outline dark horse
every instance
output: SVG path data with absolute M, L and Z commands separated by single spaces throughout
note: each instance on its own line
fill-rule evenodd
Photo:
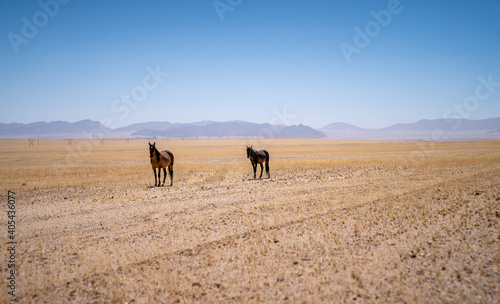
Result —
M 166 172 L 166 168 L 168 167 L 171 180 L 170 186 L 174 185 L 173 184 L 173 174 L 174 156 L 169 150 L 164 150 L 160 152 L 156 149 L 155 144 L 149 144 L 150 160 L 154 174 L 155 178 L 155 186 L 164 186 L 167 173 Z M 161 169 L 163 169 L 164 175 L 163 183 L 161 185 Z M 156 174 L 156 168 L 158 168 L 158 181 Z
M 253 167 L 254 175 L 254 179 L 256 179 L 256 176 L 257 164 L 260 164 L 261 170 L 260 178 L 262 178 L 263 168 L 263 164 L 265 161 L 266 169 L 266 173 L 268 178 L 270 178 L 269 167 L 269 153 L 265 150 L 261 150 L 257 151 L 252 148 L 252 146 L 248 147 L 247 148 L 247 158 L 249 158 Z

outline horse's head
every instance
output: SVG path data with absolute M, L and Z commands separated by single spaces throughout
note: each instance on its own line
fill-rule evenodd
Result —
M 251 151 L 253 150 L 251 145 L 249 148 L 247 145 L 247 158 L 250 158 Z
M 150 158 L 152 158 L 154 156 L 156 148 L 155 147 L 155 143 L 151 144 L 149 142 L 149 146 Z

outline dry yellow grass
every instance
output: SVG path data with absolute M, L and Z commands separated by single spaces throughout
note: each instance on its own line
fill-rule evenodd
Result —
M 175 154 L 174 187 L 150 188 L 154 181 L 148 158 L 147 140 L 106 140 L 102 146 L 99 142 L 74 140 L 71 147 L 66 141 L 41 141 L 40 146 L 29 147 L 25 141 L 0 141 L 0 165 L 2 200 L 9 189 L 16 192 L 18 217 L 17 236 L 17 301 L 25 303 L 104 302 L 111 303 L 232 302 L 335 303 L 339 302 L 396 303 L 449 302 L 500 303 L 500 141 L 431 143 L 341 141 L 329 140 L 227 139 L 222 140 L 156 140 L 159 149 L 169 149 Z M 268 149 L 270 154 L 271 179 L 254 180 L 250 163 L 245 157 L 245 145 Z M 2 275 L 1 303 L 8 301 L 6 275 Z M 4 244 L 8 238 L 4 223 L 0 241 Z M 7 265 L 2 263 L 2 273 L 7 274 Z M 6 250 L 2 249 L 0 259 L 5 260 Z

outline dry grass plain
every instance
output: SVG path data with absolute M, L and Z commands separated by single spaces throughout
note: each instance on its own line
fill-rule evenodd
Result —
M 157 148 L 170 150 L 175 154 L 174 187 L 150 187 L 154 184 L 146 140 L 106 140 L 102 146 L 99 142 L 74 140 L 71 147 L 65 140 L 41 141 L 39 146 L 29 147 L 26 141 L 0 140 L 1 195 L 5 212 L 8 190 L 16 191 L 17 207 L 16 249 L 17 282 L 15 303 L 171 303 L 176 302 L 222 303 L 320 303 L 500 303 L 500 141 L 435 143 L 264 139 L 202 140 L 156 140 Z M 250 162 L 246 159 L 245 144 L 269 150 L 271 179 L 253 180 Z M 1 304 L 11 300 L 7 292 L 7 253 L 3 245 L 7 242 L 6 213 L 2 211 L 1 252 L 2 281 Z

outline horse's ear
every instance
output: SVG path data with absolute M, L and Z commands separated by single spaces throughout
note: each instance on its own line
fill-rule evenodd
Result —
M 154 141 L 153 146 L 155 146 L 155 142 Z

